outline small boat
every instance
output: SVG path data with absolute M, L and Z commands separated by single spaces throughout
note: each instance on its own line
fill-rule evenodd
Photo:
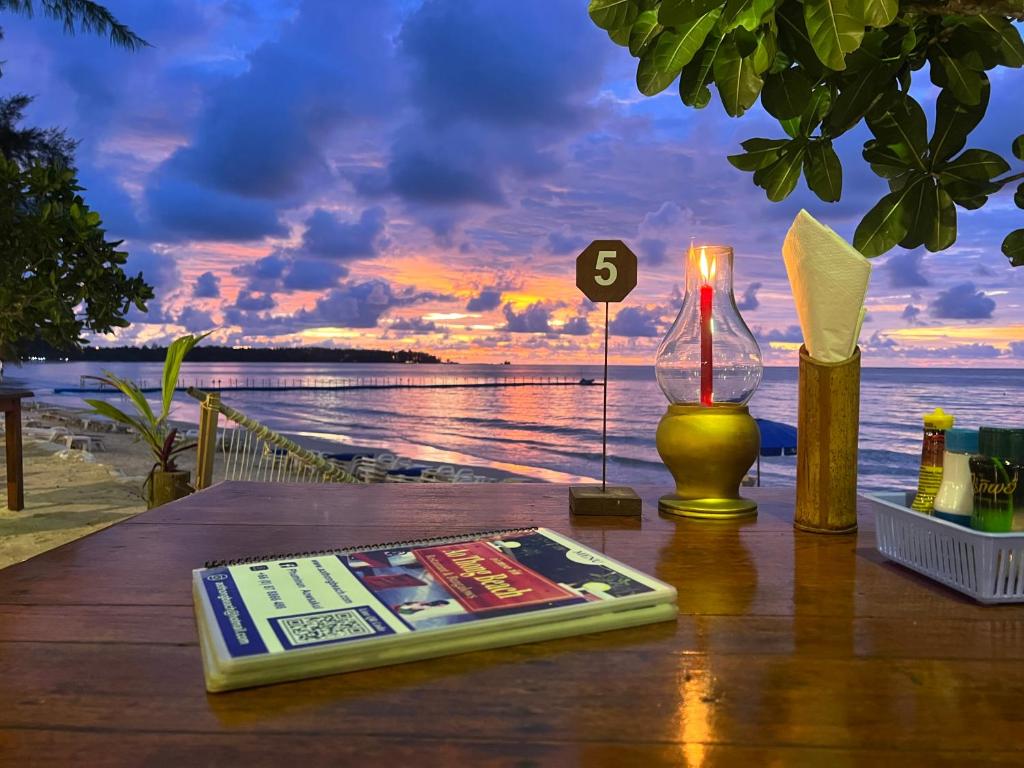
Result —
M 589 378 L 582 378 L 578 381 L 580 385 L 595 385 L 595 379 Z

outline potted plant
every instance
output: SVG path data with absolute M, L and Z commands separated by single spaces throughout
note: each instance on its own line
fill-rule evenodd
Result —
M 210 333 L 197 336 L 189 335 L 177 339 L 169 346 L 165 360 L 162 378 L 162 402 L 159 417 L 155 413 L 139 387 L 133 382 L 105 370 L 103 376 L 91 377 L 120 391 L 134 407 L 134 416 L 108 402 L 91 398 L 85 400 L 95 413 L 126 425 L 135 431 L 138 439 L 147 444 L 156 460 L 143 487 L 149 509 L 188 495 L 193 490 L 189 484 L 189 472 L 178 469 L 175 459 L 179 454 L 196 446 L 195 442 L 177 441 L 178 429 L 170 425 L 168 420 L 181 365 L 188 352 Z

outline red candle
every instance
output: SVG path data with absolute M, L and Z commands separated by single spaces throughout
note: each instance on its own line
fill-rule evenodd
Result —
M 704 406 L 711 406 L 713 402 L 713 345 L 712 326 L 713 288 L 710 283 L 714 276 L 715 266 L 713 262 L 709 264 L 702 247 L 700 257 L 700 268 L 703 282 L 700 288 L 700 318 L 701 352 L 700 366 L 701 376 L 700 403 Z

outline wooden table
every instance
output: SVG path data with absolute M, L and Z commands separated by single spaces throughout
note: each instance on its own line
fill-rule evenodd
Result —
M 0 572 L 0 763 L 72 765 L 344 765 L 423 766 L 554 765 L 641 766 L 664 765 L 957 765 L 985 760 L 1020 765 L 1024 737 L 1024 606 L 983 607 L 884 560 L 875 552 L 871 503 L 861 503 L 859 535 L 823 536 L 792 530 L 792 490 L 748 489 L 762 504 L 756 523 L 712 523 L 660 518 L 654 506 L 658 489 L 638 488 L 647 501 L 642 519 L 568 519 L 568 487 L 543 484 L 316 486 L 224 483 Z M 678 586 L 681 616 L 674 622 L 222 694 L 205 693 L 190 597 L 190 569 L 209 559 L 311 549 L 522 525 L 547 524 Z
M 23 465 L 21 423 L 21 399 L 33 396 L 32 391 L 6 389 L 0 388 L 0 408 L 5 414 L 5 438 L 8 508 L 15 511 L 24 509 Z

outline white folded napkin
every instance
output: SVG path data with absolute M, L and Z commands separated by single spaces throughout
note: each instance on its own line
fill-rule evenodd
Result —
M 800 210 L 787 234 L 783 246 L 783 256 L 808 354 L 817 361 L 833 363 L 848 359 L 854 353 L 866 312 L 864 305 L 871 269 L 870 261 L 828 227 L 821 224 L 805 211 Z

